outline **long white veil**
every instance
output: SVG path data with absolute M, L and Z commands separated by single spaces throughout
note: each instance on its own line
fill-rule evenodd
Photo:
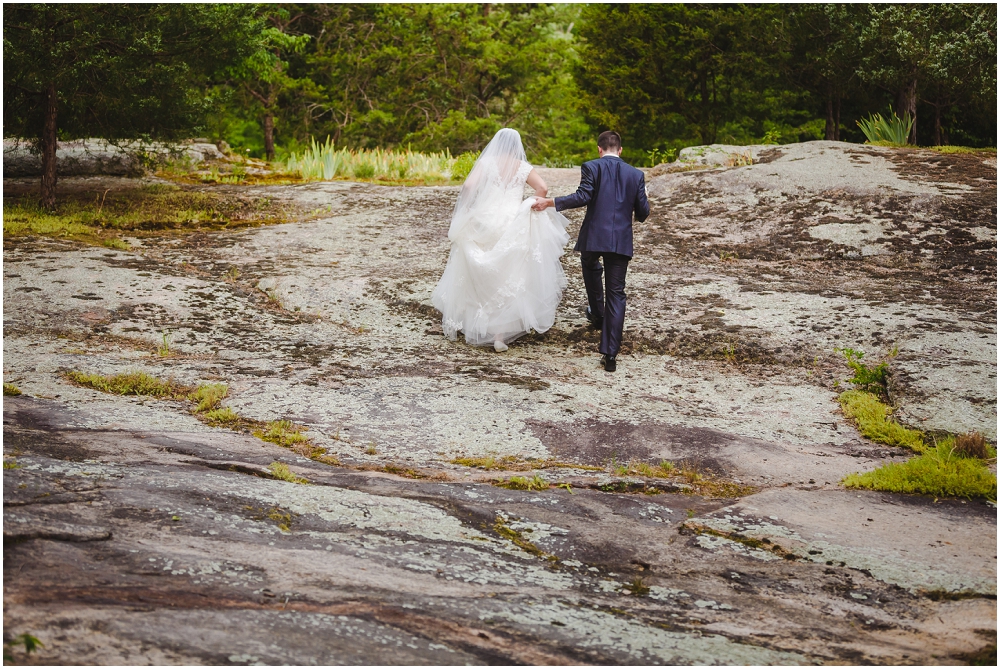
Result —
M 518 185 L 516 178 L 522 163 L 526 162 L 526 155 L 518 132 L 510 128 L 504 128 L 499 130 L 481 153 L 463 185 L 456 203 L 448 235 L 453 241 L 456 235 L 472 218 L 472 212 L 476 210 L 489 211 L 494 199 L 501 198 L 508 189 Z

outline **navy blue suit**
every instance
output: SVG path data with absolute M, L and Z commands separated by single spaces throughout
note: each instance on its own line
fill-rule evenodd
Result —
M 555 198 L 556 211 L 586 206 L 587 210 L 574 251 L 580 251 L 584 280 L 591 312 L 598 320 L 603 322 L 600 353 L 609 356 L 616 356 L 620 350 L 626 305 L 625 280 L 628 264 L 633 254 L 633 214 L 640 223 L 647 218 L 650 210 L 645 191 L 644 174 L 615 156 L 609 155 L 582 164 L 580 185 L 574 194 Z M 606 281 L 601 281 L 606 269 Z

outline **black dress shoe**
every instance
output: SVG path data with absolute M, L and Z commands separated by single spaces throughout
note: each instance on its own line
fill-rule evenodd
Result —
M 593 327 L 598 330 L 602 330 L 603 324 L 603 319 L 595 317 L 588 306 L 586 309 L 586 317 Z
M 611 356 L 603 355 L 601 361 L 602 365 L 606 372 L 616 372 L 616 356 Z

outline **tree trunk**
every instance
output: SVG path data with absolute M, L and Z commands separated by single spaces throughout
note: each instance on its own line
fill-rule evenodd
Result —
M 901 118 L 908 114 L 913 121 L 910 134 L 907 140 L 909 144 L 916 144 L 917 122 L 917 112 L 916 108 L 917 98 L 917 80 L 915 77 L 899 91 L 897 98 L 897 113 Z
M 56 151 L 57 147 L 57 93 L 55 83 L 50 81 L 46 90 L 43 130 L 41 138 L 42 160 L 41 197 L 41 206 L 48 209 L 55 208 L 55 200 L 57 176 Z
M 274 140 L 274 125 L 273 116 L 269 111 L 264 114 L 264 145 L 266 157 L 268 161 L 273 161 L 275 157 Z
M 941 116 L 940 109 L 940 103 L 934 105 L 934 146 L 940 146 L 943 144 L 942 139 Z
M 483 3 L 482 6 L 482 13 L 484 17 L 489 17 L 491 13 L 491 3 Z
M 840 141 L 841 137 L 840 132 L 841 101 L 839 93 L 835 100 L 835 135 L 834 137 L 835 141 Z
M 825 139 L 828 140 L 836 140 L 836 132 L 834 114 L 833 94 L 828 85 L 826 104 L 826 116 Z

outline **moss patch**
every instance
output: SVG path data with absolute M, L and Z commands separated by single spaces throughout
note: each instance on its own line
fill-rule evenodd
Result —
M 75 239 L 123 250 L 131 249 L 119 236 L 123 231 L 138 236 L 155 232 L 226 228 L 284 222 L 292 214 L 287 205 L 271 198 L 197 191 L 170 185 L 154 184 L 133 188 L 90 191 L 61 192 L 54 211 L 39 207 L 34 194 L 5 199 L 3 211 L 3 232 L 5 237 L 33 235 Z
M 983 498 L 993 500 L 997 499 L 997 479 L 982 459 L 966 457 L 955 449 L 955 439 L 950 436 L 919 456 L 902 463 L 889 463 L 869 472 L 851 474 L 843 479 L 842 484 L 848 488 L 867 489 L 890 492 L 923 494 L 945 497 Z M 996 449 L 990 449 L 992 458 L 996 457 Z
M 265 441 L 277 444 L 286 448 L 291 448 L 296 445 L 305 443 L 309 440 L 302 432 L 304 428 L 294 425 L 291 421 L 285 420 L 279 420 L 266 423 L 263 428 L 253 431 L 253 435 Z
M 515 490 L 538 491 L 549 489 L 549 482 L 538 474 L 531 478 L 515 476 L 505 480 L 495 480 L 491 482 L 494 486 Z
M 219 403 L 228 395 L 228 388 L 227 384 L 221 383 L 199 385 L 194 392 L 190 394 L 189 399 L 197 403 L 196 412 L 206 412 L 218 408 Z
M 451 464 L 494 471 L 530 471 L 538 469 L 559 468 L 569 468 L 590 471 L 602 471 L 602 467 L 593 466 L 555 460 L 528 460 L 512 456 L 497 457 L 489 456 L 476 458 L 470 457 L 461 457 L 450 460 Z
M 270 464 L 268 469 L 275 479 L 298 484 L 306 484 L 309 482 L 307 479 L 294 475 L 286 464 L 275 461 Z
M 891 409 L 871 393 L 858 390 L 851 390 L 840 395 L 839 400 L 845 416 L 854 421 L 862 435 L 873 441 L 893 446 L 904 447 L 918 453 L 925 451 L 926 447 L 921 432 L 903 427 L 890 419 Z
M 22 392 L 15 384 L 9 383 L 3 383 L 3 396 L 17 396 L 22 394 Z
M 67 379 L 79 385 L 92 388 L 109 394 L 147 396 L 162 398 L 182 398 L 188 393 L 190 389 L 171 380 L 162 380 L 144 372 L 134 371 L 113 375 L 89 374 L 77 371 L 71 371 L 64 374 Z

